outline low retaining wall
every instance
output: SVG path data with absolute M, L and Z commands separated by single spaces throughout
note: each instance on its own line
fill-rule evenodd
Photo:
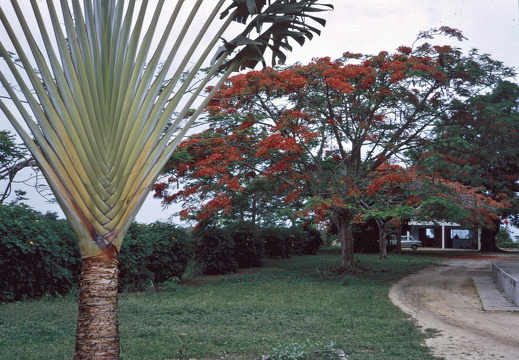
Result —
M 519 306 L 519 263 L 492 263 L 492 276 L 493 280 L 506 295 L 514 302 L 516 306 Z

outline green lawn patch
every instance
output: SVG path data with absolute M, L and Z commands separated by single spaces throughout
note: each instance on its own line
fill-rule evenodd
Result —
M 388 297 L 389 286 L 397 279 L 432 263 L 433 259 L 406 254 L 402 256 L 392 255 L 388 260 L 380 260 L 374 255 L 359 255 L 358 258 L 364 266 L 372 267 L 375 271 L 347 277 L 335 275 L 332 271 L 339 263 L 339 257 L 331 252 L 323 255 L 296 257 L 286 260 L 268 261 L 265 268 L 252 269 L 232 275 L 196 278 L 161 292 L 127 293 L 121 294 L 120 303 L 121 358 L 125 360 L 162 359 L 257 359 L 263 354 L 271 354 L 274 347 L 281 346 L 285 348 L 301 344 L 328 344 L 333 342 L 349 356 L 349 360 L 390 359 L 401 360 L 434 359 L 424 345 L 424 338 L 410 318 L 391 303 Z M 77 305 L 72 298 L 61 299 L 20 302 L 0 305 L 0 346 L 1 358 L 6 360 L 33 359 L 44 360 L 68 359 L 72 358 Z

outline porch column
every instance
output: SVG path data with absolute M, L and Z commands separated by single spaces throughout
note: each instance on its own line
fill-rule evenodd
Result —
M 442 249 L 445 249 L 445 226 L 446 225 L 442 224 Z

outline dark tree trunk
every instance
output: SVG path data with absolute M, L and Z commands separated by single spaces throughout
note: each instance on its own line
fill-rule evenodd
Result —
M 379 251 L 380 259 L 387 259 L 387 246 L 386 237 L 385 224 L 381 226 L 379 226 Z
M 118 304 L 118 254 L 112 245 L 112 249 L 106 248 L 102 255 L 83 259 L 81 273 L 79 300 L 79 306 L 74 359 L 79 360 L 118 360 L 120 354 L 119 341 L 118 318 L 117 310 Z
M 498 234 L 500 227 L 501 221 L 502 220 L 498 219 L 493 221 L 494 227 L 492 228 L 483 228 L 481 235 L 481 252 L 495 252 L 501 250 L 497 247 L 496 240 L 496 235 Z
M 358 271 L 354 259 L 354 243 L 352 227 L 353 213 L 349 210 L 341 209 L 335 211 L 334 218 L 334 222 L 337 228 L 339 237 L 339 241 L 341 245 L 341 265 L 338 270 L 339 272 L 348 273 Z
M 381 259 L 387 259 L 387 250 L 386 233 L 386 229 L 388 222 L 381 219 L 375 219 L 377 224 L 378 230 L 379 253 L 380 260 Z
M 402 226 L 400 226 L 397 228 L 396 239 L 396 252 L 401 255 L 402 253 L 401 239 L 402 233 Z

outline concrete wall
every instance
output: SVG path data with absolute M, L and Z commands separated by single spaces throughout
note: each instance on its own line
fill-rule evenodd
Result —
M 516 306 L 519 306 L 519 263 L 492 263 L 492 276 L 493 280 L 506 295 L 514 302 Z

